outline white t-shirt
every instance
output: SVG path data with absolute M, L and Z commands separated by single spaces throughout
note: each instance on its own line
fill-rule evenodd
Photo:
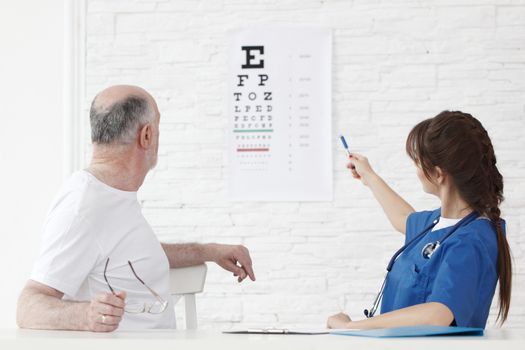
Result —
M 175 328 L 175 315 L 169 292 L 169 262 L 161 246 L 152 229 L 144 217 L 137 199 L 137 193 L 118 190 L 103 183 L 84 170 L 75 173 L 68 179 L 53 202 L 44 225 L 41 251 L 30 276 L 32 280 L 42 283 L 63 292 L 65 300 L 90 301 L 101 292 L 110 292 L 103 275 L 106 259 L 110 258 L 106 275 L 114 291 L 127 291 L 127 301 L 136 300 L 151 304 L 155 302 L 154 296 L 134 276 L 127 262 L 131 261 L 138 276 L 150 287 L 170 303 L 162 314 L 151 314 L 147 313 L 135 314 L 125 313 L 118 329 Z
M 432 228 L 431 232 L 437 231 L 437 230 L 449 227 L 451 227 L 457 224 L 461 219 L 462 218 L 457 219 L 445 218 L 440 216 L 438 223 Z M 488 217 L 484 216 L 480 216 L 475 219 L 477 220 L 490 220 Z
M 440 217 L 438 223 L 433 227 L 431 231 L 436 231 L 445 228 L 453 226 L 458 223 L 461 219 L 455 219 Z

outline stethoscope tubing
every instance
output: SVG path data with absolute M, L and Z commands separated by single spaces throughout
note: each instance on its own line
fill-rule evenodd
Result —
M 386 269 L 387 271 L 385 276 L 381 287 L 379 292 L 374 300 L 373 306 L 370 310 L 366 309 L 364 311 L 365 316 L 369 318 L 373 317 L 382 299 L 388 275 L 392 269 L 397 258 L 410 246 L 415 242 L 419 241 L 424 236 L 439 222 L 439 218 L 436 218 L 426 227 L 412 239 L 395 252 L 388 264 Z M 448 238 L 456 231 L 461 227 L 467 225 L 476 219 L 479 215 L 479 212 L 473 211 L 458 222 L 452 228 L 441 240 L 435 243 L 436 247 L 435 249 L 439 248 L 444 242 Z

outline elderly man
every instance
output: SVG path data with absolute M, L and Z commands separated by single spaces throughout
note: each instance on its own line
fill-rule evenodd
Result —
M 240 282 L 248 276 L 255 281 L 249 251 L 243 246 L 212 244 L 160 244 L 142 213 L 137 198 L 137 192 L 149 170 L 157 163 L 160 113 L 153 97 L 141 88 L 132 86 L 113 86 L 102 91 L 94 98 L 90 113 L 93 148 L 93 158 L 88 168 L 73 174 L 65 184 L 53 202 L 44 225 L 43 247 L 29 279 L 18 300 L 17 323 L 21 328 L 86 330 L 107 332 L 118 329 L 175 328 L 174 306 L 169 305 L 169 268 L 187 266 L 213 261 L 236 276 Z

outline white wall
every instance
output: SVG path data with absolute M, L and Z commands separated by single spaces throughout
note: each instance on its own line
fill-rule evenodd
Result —
M 405 136 L 414 124 L 445 109 L 459 109 L 472 113 L 484 123 L 493 139 L 505 184 L 504 214 L 508 221 L 509 236 L 515 259 L 514 291 L 508 326 L 525 326 L 524 235 L 525 145 L 523 134 L 525 121 L 525 0 L 346 1 L 281 0 L 277 1 L 236 0 L 212 1 L 118 1 L 88 0 L 87 25 L 86 106 L 98 90 L 111 84 L 125 82 L 144 86 L 157 98 L 162 115 L 160 160 L 141 192 L 145 213 L 161 239 L 177 241 L 215 241 L 244 243 L 252 250 L 258 282 L 236 285 L 230 275 L 211 265 L 205 294 L 198 298 L 199 317 L 202 327 L 224 328 L 236 323 L 258 325 L 297 324 L 323 325 L 328 315 L 344 309 L 360 319 L 363 307 L 369 307 L 380 285 L 387 260 L 403 240 L 393 232 L 368 190 L 351 179 L 345 168 L 345 159 L 335 136 L 341 131 L 349 137 L 351 147 L 367 154 L 379 173 L 418 209 L 433 208 L 438 202 L 421 191 L 413 166 L 404 153 Z M 256 24 L 333 27 L 333 131 L 335 197 L 332 203 L 228 203 L 225 198 L 225 109 L 227 57 L 225 50 L 228 30 Z M 494 308 L 489 322 L 494 322 Z
M 87 106 L 96 92 L 110 84 L 125 82 L 144 86 L 157 98 L 162 114 L 160 162 L 141 192 L 145 213 L 162 240 L 240 242 L 247 245 L 253 253 L 258 282 L 236 285 L 230 275 L 211 265 L 205 293 L 198 298 L 199 317 L 202 328 L 222 328 L 237 324 L 324 324 L 326 316 L 343 308 L 358 319 L 376 294 L 387 260 L 402 241 L 391 229 L 368 191 L 350 179 L 344 167 L 345 161 L 334 136 L 334 172 L 335 197 L 333 203 L 260 203 L 232 204 L 225 201 L 224 108 L 226 63 L 225 34 L 230 29 L 262 23 L 284 25 L 325 26 L 334 29 L 333 76 L 334 135 L 342 131 L 349 137 L 352 147 L 367 154 L 378 171 L 419 210 L 437 205 L 435 200 L 421 193 L 413 168 L 403 151 L 404 138 L 413 124 L 446 108 L 467 110 L 480 118 L 492 135 L 506 187 L 504 214 L 508 220 L 509 236 L 515 259 L 515 286 L 509 326 L 525 327 L 524 237 L 521 231 L 525 221 L 525 143 L 522 135 L 525 124 L 525 0 L 408 1 L 328 1 L 294 0 L 270 1 L 241 0 L 233 1 L 119 1 L 87 0 L 85 94 L 82 107 L 87 126 Z M 38 248 L 39 231 L 46 209 L 62 180 L 62 1 L 3 0 L 0 4 L 0 99 L 3 113 L 0 133 L 1 189 L 0 269 L 2 281 L 0 327 L 13 327 L 16 296 L 26 280 Z M 86 147 L 89 137 L 86 127 L 79 143 Z
M 0 277 L 1 281 L 0 304 L 0 328 L 15 327 L 15 311 L 17 296 L 28 277 L 39 247 L 40 229 L 51 200 L 61 183 L 63 171 L 62 153 L 63 149 L 62 131 L 63 7 L 62 0 L 1 0 L 0 5 L 0 100 L 1 107 L 0 144 L 0 222 Z

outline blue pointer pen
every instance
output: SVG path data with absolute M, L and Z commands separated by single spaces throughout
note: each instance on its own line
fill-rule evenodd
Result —
M 342 135 L 340 135 L 340 139 L 350 159 L 352 156 L 349 150 L 348 145 L 344 136 Z M 352 166 L 352 169 L 355 169 L 355 166 Z
M 349 157 L 351 157 L 351 153 L 350 152 L 346 141 L 344 136 L 342 135 L 340 135 L 340 139 Z

